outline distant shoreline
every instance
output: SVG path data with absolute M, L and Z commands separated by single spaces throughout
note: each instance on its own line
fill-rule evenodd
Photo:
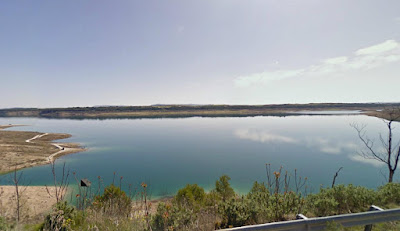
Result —
M 0 164 L 0 175 L 25 168 L 47 164 L 64 155 L 85 151 L 86 149 L 75 143 L 62 143 L 54 142 L 54 140 L 64 139 L 72 136 L 70 134 L 52 133 L 44 133 L 25 131 L 20 131 L 2 130 L 4 129 L 17 126 L 24 126 L 22 125 L 14 125 L 11 124 L 7 125 L 0 125 L 0 159 L 2 160 Z
M 281 104 L 259 105 L 165 105 L 143 106 L 112 106 L 90 107 L 52 108 L 24 108 L 0 109 L 0 117 L 25 117 L 48 118 L 85 119 L 119 119 L 130 118 L 134 119 L 147 118 L 175 118 L 198 117 L 238 117 L 261 116 L 279 116 L 312 115 L 319 115 L 317 111 L 323 111 L 322 115 L 331 115 L 327 112 L 332 111 L 332 115 L 338 114 L 334 111 L 359 111 L 364 114 L 382 118 L 378 111 L 386 107 L 400 107 L 400 103 L 314 103 L 312 104 Z

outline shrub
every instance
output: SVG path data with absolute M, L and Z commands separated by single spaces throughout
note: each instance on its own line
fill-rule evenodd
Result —
M 247 198 L 249 202 L 250 212 L 250 219 L 251 219 L 253 223 L 264 223 L 270 221 L 270 216 L 271 218 L 270 211 L 270 194 L 264 183 L 261 184 L 256 181 L 253 185 L 251 191 L 247 194 Z
M 332 197 L 325 194 L 318 194 L 311 195 L 307 196 L 308 206 L 313 213 L 317 216 L 327 216 L 335 214 L 336 209 L 338 205 L 338 202 Z M 321 189 L 321 193 L 323 189 Z
M 204 189 L 196 184 L 190 185 L 192 184 L 187 184 L 184 188 L 180 189 L 175 197 L 176 202 L 179 204 L 187 203 L 191 206 L 200 205 L 204 204 L 205 198 L 206 193 L 205 195 Z
M 152 223 L 155 230 L 167 230 L 167 228 L 173 225 L 173 223 L 170 218 L 171 209 L 171 205 L 167 205 L 166 203 L 162 202 L 161 201 L 158 205 L 156 213 L 153 217 Z
M 221 215 L 222 213 L 222 218 L 221 227 L 225 228 L 229 227 L 242 226 L 250 223 L 251 214 L 249 205 L 248 201 L 249 202 L 246 198 L 243 197 L 239 199 L 233 198 L 229 200 L 221 203 L 220 210 Z
M 0 217 L 0 230 L 10 230 L 12 228 L 3 217 Z
M 65 231 L 69 229 L 74 223 L 75 209 L 71 206 L 68 205 L 66 201 L 62 202 L 58 202 L 54 207 L 53 210 L 45 219 L 45 221 L 43 225 L 43 230 L 56 230 Z
M 389 183 L 385 185 L 378 188 L 378 194 L 379 200 L 381 205 L 386 205 L 391 203 L 400 204 L 400 183 Z
M 350 184 L 346 186 L 344 185 L 338 185 L 331 188 L 321 188 L 319 194 L 310 195 L 307 199 L 309 207 L 314 214 L 318 216 L 326 216 L 338 214 L 358 212 L 365 211 L 376 201 L 376 193 L 372 190 L 359 186 L 354 186 Z
M 106 187 L 104 191 L 103 195 L 97 196 L 94 199 L 93 206 L 95 210 L 100 211 L 107 215 L 114 216 L 123 216 L 128 217 L 131 211 L 132 203 L 131 198 L 126 195 L 124 191 L 112 184 Z
M 192 209 L 192 207 L 185 203 L 179 204 L 175 201 L 172 203 L 160 203 L 157 208 L 157 211 L 152 218 L 152 227 L 156 230 L 198 230 L 199 223 L 198 220 L 201 215 L 201 211 Z
M 367 211 L 371 205 L 375 203 L 377 200 L 376 193 L 374 190 L 365 188 L 366 187 L 358 186 L 354 186 L 351 184 L 346 186 L 340 185 L 341 188 L 334 188 L 337 190 L 335 191 L 342 190 L 345 192 L 347 200 L 343 201 L 337 200 L 339 201 L 341 209 L 337 212 L 344 213 L 350 212 L 351 213 Z
M 210 230 L 214 228 L 215 220 L 215 204 L 213 200 L 217 198 L 215 192 L 206 194 L 203 188 L 195 184 L 191 185 L 189 184 L 178 191 L 174 199 L 168 203 L 158 203 L 157 211 L 152 218 L 152 226 L 154 230 Z
M 224 175 L 220 177 L 218 181 L 216 181 L 215 185 L 216 189 L 215 187 L 216 192 L 220 195 L 223 201 L 228 200 L 236 195 L 233 189 L 230 185 L 229 180 L 232 178 L 228 177 L 230 176 Z
M 301 195 L 291 191 L 288 191 L 290 192 L 278 194 L 280 193 L 277 193 L 273 194 L 270 198 L 270 206 L 271 204 L 270 210 L 272 214 L 271 221 L 281 221 L 286 220 L 288 219 L 288 215 L 293 214 L 299 213 L 303 207 L 304 201 L 301 197 Z

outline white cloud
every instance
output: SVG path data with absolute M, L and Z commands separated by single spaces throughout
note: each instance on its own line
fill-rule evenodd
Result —
M 394 40 L 388 40 L 384 42 L 379 44 L 364 48 L 360 49 L 355 52 L 356 55 L 367 55 L 378 54 L 390 51 L 395 49 L 399 47 L 399 43 L 398 43 Z
M 290 137 L 274 134 L 265 131 L 261 131 L 246 129 L 239 129 L 234 132 L 235 136 L 236 136 L 241 139 L 249 140 L 264 143 L 280 142 L 281 143 L 296 143 L 298 142 L 294 139 Z
M 377 160 L 373 159 L 367 159 L 359 155 L 355 154 L 356 155 L 350 155 L 348 156 L 350 159 L 354 161 L 363 163 L 373 165 L 375 167 L 381 167 L 385 164 Z
M 382 43 L 360 49 L 354 52 L 354 54 L 350 56 L 344 56 L 329 58 L 321 61 L 320 63 L 303 68 L 296 69 L 269 71 L 265 71 L 260 73 L 256 73 L 244 76 L 240 76 L 234 79 L 234 82 L 237 87 L 246 87 L 260 85 L 265 85 L 272 81 L 280 80 L 302 76 L 322 76 L 334 73 L 344 73 L 347 71 L 362 70 L 366 70 L 379 67 L 389 63 L 400 62 L 400 44 L 394 40 L 388 40 Z
M 268 71 L 260 73 L 256 73 L 249 76 L 240 77 L 235 80 L 235 84 L 238 86 L 245 87 L 255 84 L 259 83 L 264 84 L 270 81 L 284 79 L 300 75 L 304 70 L 300 69 L 296 70 L 278 71 L 268 72 Z
M 326 153 L 333 154 L 337 154 L 341 153 L 342 150 L 341 147 L 337 146 L 337 147 L 324 146 L 326 147 L 322 146 L 324 147 L 320 147 L 320 151 Z
M 348 57 L 344 56 L 339 57 L 333 58 L 332 58 L 324 60 L 323 62 L 326 64 L 333 64 L 333 65 L 337 64 L 341 64 L 346 62 L 347 60 L 348 62 Z

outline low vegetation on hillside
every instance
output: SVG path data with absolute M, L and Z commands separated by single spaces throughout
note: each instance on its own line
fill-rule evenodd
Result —
M 269 174 L 267 182 L 255 182 L 249 192 L 244 195 L 237 194 L 231 186 L 229 176 L 223 175 L 216 181 L 214 189 L 208 192 L 196 184 L 189 184 L 179 190 L 173 198 L 159 202 L 150 201 L 147 192 L 147 185 L 142 183 L 137 193 L 121 191 L 122 176 L 120 182 L 106 186 L 101 193 L 96 188 L 80 188 L 78 194 L 74 195 L 74 199 L 69 202 L 61 201 L 56 204 L 53 209 L 40 224 L 27 226 L 26 230 L 210 230 L 247 225 L 295 219 L 296 214 L 301 213 L 309 217 L 334 215 L 367 211 L 372 204 L 386 208 L 392 208 L 400 206 L 400 183 L 389 183 L 374 190 L 359 186 L 349 185 L 338 185 L 328 188 L 322 188 L 316 193 L 307 193 L 307 179 L 291 175 L 281 169 Z M 0 217 L 0 230 L 12 229 L 15 224 Z M 393 222 L 386 224 L 380 224 L 380 228 L 387 230 L 396 230 L 400 227 L 399 223 Z M 363 230 L 356 227 L 350 230 Z

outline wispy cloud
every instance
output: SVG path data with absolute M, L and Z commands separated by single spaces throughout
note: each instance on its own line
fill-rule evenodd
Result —
M 357 55 L 372 55 L 381 54 L 386 52 L 391 51 L 399 47 L 399 43 L 393 40 L 388 40 L 382 43 L 365 48 L 357 50 L 355 53 Z
M 375 167 L 381 167 L 385 164 L 384 163 L 374 159 L 367 159 L 359 155 L 355 154 L 353 155 L 349 155 L 348 157 L 352 160 L 357 162 L 366 163 L 364 164 L 369 164 Z
M 234 81 L 235 85 L 239 87 L 247 87 L 262 84 L 266 84 L 273 81 L 297 77 L 300 76 L 322 76 L 327 74 L 343 72 L 353 70 L 364 70 L 378 67 L 386 64 L 400 61 L 400 43 L 394 40 L 388 40 L 382 43 L 356 50 L 352 55 L 336 57 L 326 59 L 317 64 L 302 68 L 286 70 L 268 71 L 237 77 Z
M 290 137 L 280 135 L 271 133 L 265 131 L 261 131 L 248 129 L 239 129 L 234 132 L 235 136 L 241 139 L 249 140 L 264 143 L 271 143 L 275 142 L 284 143 L 296 143 L 298 142 L 294 139 Z

